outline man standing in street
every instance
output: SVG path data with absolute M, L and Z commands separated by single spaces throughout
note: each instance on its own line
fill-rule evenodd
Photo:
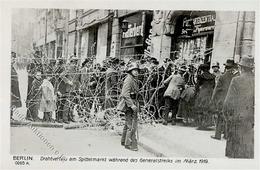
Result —
M 164 120 L 163 124 L 166 125 L 167 125 L 170 120 L 172 124 L 172 125 L 176 125 L 176 116 L 178 109 L 179 101 L 182 90 L 184 89 L 185 83 L 183 76 L 184 72 L 185 74 L 186 68 L 183 66 L 178 69 L 178 72 L 175 76 L 174 71 L 171 76 L 167 78 L 164 82 L 164 84 L 168 84 L 168 86 L 164 94 L 165 102 Z M 169 113 L 171 112 L 172 113 L 171 120 Z
M 214 138 L 212 139 L 216 139 L 220 140 L 221 138 L 222 131 L 224 130 L 225 137 L 226 137 L 225 128 L 226 127 L 223 118 L 222 110 L 223 106 L 223 103 L 225 99 L 230 83 L 233 77 L 237 76 L 238 72 L 234 69 L 235 65 L 234 60 L 232 60 L 228 59 L 224 65 L 225 65 L 225 73 L 219 77 L 219 78 L 213 92 L 211 101 L 214 109 L 214 112 L 217 114 L 216 127 L 215 135 L 210 137 Z
M 119 100 L 119 103 L 116 109 L 125 113 L 125 125 L 123 129 L 123 132 L 121 140 L 121 145 L 125 146 L 126 149 L 131 149 L 129 150 L 137 151 L 138 150 L 137 141 L 137 122 L 138 114 L 137 116 L 138 110 L 138 103 L 137 99 L 139 86 L 138 88 L 138 81 L 139 67 L 137 63 L 130 63 L 128 66 L 127 73 L 127 77 L 125 78 L 121 93 Z
M 31 91 L 29 91 L 27 98 L 27 114 L 26 119 L 30 120 L 31 121 L 40 121 L 40 118 L 38 116 L 38 112 L 40 104 L 41 96 L 41 92 L 40 87 L 42 83 L 42 72 L 39 70 L 37 70 L 34 79 L 32 83 Z
M 16 54 L 17 53 L 13 52 L 11 54 L 11 112 L 10 119 L 13 120 L 13 113 L 16 108 L 21 107 L 22 107 L 22 105 L 20 93 L 19 86 L 18 75 L 14 66 L 15 64 L 16 58 Z
M 234 77 L 231 82 L 228 91 L 227 95 L 224 102 L 223 109 L 224 118 L 228 121 L 229 126 L 227 138 L 226 149 L 225 155 L 230 158 L 254 158 L 254 106 L 255 102 L 254 97 L 255 80 L 253 71 L 254 67 L 254 58 L 251 56 L 243 56 L 239 64 L 240 70 L 240 76 Z
M 65 83 L 65 93 L 64 97 L 66 98 L 64 107 L 63 116 L 63 122 L 67 124 L 69 123 L 69 121 L 75 122 L 72 112 L 73 112 L 74 105 L 77 104 L 77 94 L 79 87 L 79 82 L 80 82 L 78 70 L 77 71 L 78 58 L 77 58 L 73 56 L 70 60 L 70 62 L 68 68 L 61 74 L 62 78 Z

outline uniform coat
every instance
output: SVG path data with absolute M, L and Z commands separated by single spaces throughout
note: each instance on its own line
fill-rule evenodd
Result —
M 118 110 L 125 112 L 128 110 L 125 108 L 129 107 L 131 108 L 132 106 L 137 104 L 136 100 L 135 100 L 131 98 L 131 94 L 137 94 L 138 92 L 139 87 L 138 86 L 138 81 L 130 74 L 128 74 L 124 81 L 124 82 L 121 93 L 119 98 L 119 102 L 117 107 L 117 111 Z
M 127 77 L 125 78 L 117 109 L 124 112 L 125 114 L 125 124 L 123 129 L 123 133 L 121 139 L 121 144 L 124 145 L 129 148 L 133 149 L 137 149 L 137 134 L 136 136 L 137 130 L 137 120 L 138 116 L 137 112 L 132 110 L 131 107 L 134 105 L 138 106 L 137 100 L 135 99 L 138 93 L 138 83 L 136 79 L 130 74 L 127 74 Z M 132 94 L 134 94 L 135 98 L 133 98 Z
M 224 102 L 223 108 L 224 118 L 228 121 L 229 125 L 226 148 L 226 156 L 232 158 L 254 158 L 254 82 L 254 73 L 242 73 L 241 75 L 232 79 L 227 95 Z

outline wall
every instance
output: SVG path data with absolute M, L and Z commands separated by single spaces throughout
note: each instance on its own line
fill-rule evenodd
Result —
M 237 26 L 238 12 L 226 11 L 224 12 L 216 12 L 216 17 L 214 33 L 213 48 L 213 53 L 211 63 L 214 62 L 219 62 L 222 72 L 224 68 L 223 64 L 225 63 L 227 59 L 233 59 L 234 55 L 235 41 L 236 40 Z
M 98 31 L 97 48 L 96 62 L 101 64 L 103 60 L 107 59 L 106 58 L 107 44 L 108 27 L 108 23 L 104 23 L 104 24 L 99 25 Z
M 81 57 L 84 61 L 85 58 L 87 58 L 88 50 L 88 44 L 89 34 L 88 30 L 83 30 L 82 34 L 81 45 Z

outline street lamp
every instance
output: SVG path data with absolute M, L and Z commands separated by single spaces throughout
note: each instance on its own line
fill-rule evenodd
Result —
M 129 23 L 125 18 L 122 22 L 121 28 L 123 32 L 125 32 L 129 29 L 128 28 Z

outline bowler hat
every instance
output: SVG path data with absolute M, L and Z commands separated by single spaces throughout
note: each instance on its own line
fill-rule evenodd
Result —
M 241 61 L 237 64 L 244 67 L 253 68 L 254 68 L 254 58 L 252 56 L 248 55 L 244 55 L 243 57 L 242 55 Z
M 233 59 L 227 59 L 226 63 L 223 64 L 227 67 L 234 67 L 235 65 L 235 63 Z

